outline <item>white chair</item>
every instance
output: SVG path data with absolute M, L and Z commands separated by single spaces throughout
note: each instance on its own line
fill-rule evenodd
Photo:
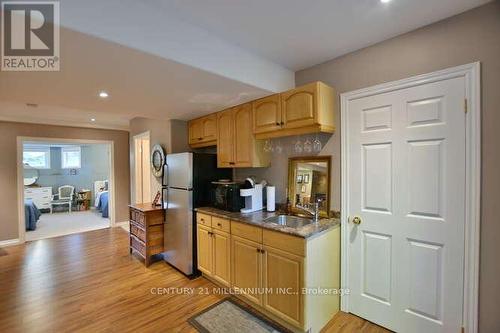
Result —
M 70 213 L 72 210 L 72 205 L 74 196 L 74 192 L 75 188 L 73 186 L 67 185 L 63 185 L 65 186 L 60 186 L 58 189 L 58 194 L 52 196 L 52 200 L 50 204 L 50 213 L 53 213 L 53 208 L 56 206 L 61 206 L 68 205 L 69 211 Z

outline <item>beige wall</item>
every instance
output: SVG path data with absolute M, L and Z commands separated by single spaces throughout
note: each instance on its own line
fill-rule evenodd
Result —
M 296 73 L 296 81 L 297 85 L 319 80 L 335 87 L 339 93 L 345 92 L 369 86 L 477 61 L 481 61 L 482 109 L 482 191 L 480 273 L 480 332 L 500 332 L 500 261 L 498 257 L 500 253 L 500 223 L 496 209 L 500 198 L 500 118 L 500 2 L 496 1 L 465 13 L 395 38 Z M 334 175 L 333 198 L 339 198 L 340 170 L 340 148 L 339 131 L 329 141 L 323 153 L 333 154 Z
M 136 135 L 149 131 L 150 135 L 150 143 L 151 147 L 159 143 L 164 149 L 166 153 L 175 153 L 189 151 L 188 141 L 187 122 L 179 120 L 159 120 L 140 117 L 136 117 L 131 120 L 129 125 L 130 131 L 130 145 L 131 191 L 132 201 L 134 201 L 135 189 L 134 169 L 135 153 L 133 138 Z M 151 175 L 151 201 L 156 194 L 161 188 L 161 179 Z
M 2 203 L 2 211 L 0 215 L 0 240 L 18 239 L 18 218 L 17 155 L 17 136 L 50 138 L 96 140 L 114 141 L 114 165 L 116 197 L 116 221 L 119 222 L 128 220 L 128 209 L 130 185 L 129 178 L 129 134 L 125 131 L 82 128 L 9 122 L 0 121 L 0 203 Z

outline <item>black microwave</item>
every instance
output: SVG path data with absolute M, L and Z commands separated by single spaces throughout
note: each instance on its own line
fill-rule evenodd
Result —
M 217 181 L 212 182 L 212 187 L 211 202 L 213 207 L 223 210 L 233 212 L 239 212 L 244 206 L 244 198 L 240 196 L 240 191 L 242 184 L 235 182 Z

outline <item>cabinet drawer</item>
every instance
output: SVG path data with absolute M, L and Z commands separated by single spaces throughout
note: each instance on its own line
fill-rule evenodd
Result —
M 278 232 L 267 230 L 263 230 L 263 245 L 271 247 L 278 249 L 301 256 L 305 256 L 305 239 L 298 237 L 285 234 Z
M 210 227 L 211 227 L 212 217 L 212 216 L 201 213 L 197 213 L 197 223 L 200 224 Z
M 234 221 L 231 221 L 231 234 L 256 242 L 261 243 L 262 241 L 262 229 L 258 227 L 252 226 L 247 224 Z
M 136 237 L 132 235 L 130 236 L 130 240 L 132 248 L 138 252 L 144 257 L 146 256 L 146 248 L 145 244 Z
M 144 229 L 143 229 L 137 224 L 133 222 L 130 222 L 130 230 L 131 234 L 135 236 L 144 242 L 146 242 L 146 233 Z
M 146 221 L 145 216 L 142 212 L 134 210 L 131 210 L 130 215 L 130 219 L 135 222 L 141 226 L 145 226 L 146 225 Z
M 230 221 L 227 219 L 217 217 L 213 216 L 212 219 L 212 228 L 220 230 L 226 232 L 230 233 Z

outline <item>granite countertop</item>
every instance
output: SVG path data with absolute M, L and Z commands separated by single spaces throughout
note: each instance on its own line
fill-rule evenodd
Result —
M 211 207 L 201 207 L 195 209 L 195 211 L 244 223 L 255 225 L 264 228 L 304 238 L 309 238 L 320 234 L 330 229 L 340 226 L 340 220 L 337 218 L 330 218 L 320 219 L 318 223 L 314 223 L 304 226 L 295 228 L 277 224 L 263 222 L 267 218 L 281 214 L 278 211 L 274 212 L 268 212 L 264 210 L 251 213 L 230 212 Z

